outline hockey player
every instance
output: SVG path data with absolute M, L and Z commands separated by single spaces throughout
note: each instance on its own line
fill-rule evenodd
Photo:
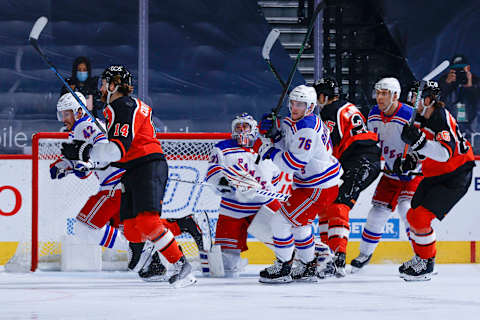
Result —
M 269 138 L 260 137 L 254 145 L 262 160 L 271 159 L 282 171 L 293 172 L 293 185 L 291 197 L 282 206 L 272 223 L 276 260 L 274 264 L 260 272 L 260 282 L 292 282 L 292 273 L 295 279 L 308 279 L 315 277 L 316 265 L 316 260 L 314 256 L 314 237 L 311 224 L 317 214 L 322 211 L 335 200 L 338 194 L 338 183 L 341 172 L 341 166 L 337 159 L 333 156 L 329 130 L 319 117 L 313 113 L 317 100 L 317 96 L 314 88 L 302 85 L 293 89 L 289 96 L 289 103 L 290 116 L 283 119 L 280 130 L 274 134 L 274 145 Z M 264 115 L 260 127 L 262 131 L 279 130 L 269 115 Z M 292 266 L 294 246 L 297 250 L 297 257 L 300 263 L 292 272 Z
M 330 135 L 333 145 L 333 154 L 340 162 L 344 172 L 341 178 L 343 182 L 340 187 L 337 199 L 319 216 L 319 230 L 322 242 L 327 244 L 335 254 L 334 262 L 335 276 L 340 277 L 346 276 L 345 267 L 346 250 L 349 234 L 349 213 L 355 204 L 361 192 L 367 188 L 378 176 L 380 172 L 380 150 L 377 144 L 378 140 L 377 134 L 367 129 L 364 117 L 354 104 L 340 99 L 340 91 L 336 80 L 328 78 L 318 80 L 314 86 L 317 94 L 321 118 L 330 131 Z M 329 265 L 324 272 L 333 271 Z
M 382 236 L 383 229 L 392 212 L 398 207 L 398 213 L 406 228 L 407 237 L 409 233 L 409 226 L 406 216 L 413 195 L 423 177 L 419 175 L 420 164 L 407 174 L 393 172 L 394 163 L 397 157 L 401 156 L 406 144 L 401 140 L 400 135 L 404 126 L 409 124 L 413 115 L 413 108 L 398 101 L 401 91 L 400 84 L 396 78 L 384 78 L 375 83 L 375 88 L 377 104 L 371 110 L 368 117 L 368 129 L 378 134 L 383 157 L 385 161 L 385 170 L 376 188 L 372 201 L 372 207 L 369 211 L 367 221 L 363 229 L 359 256 L 351 261 L 352 273 L 357 271 L 369 263 L 375 249 Z
M 95 172 L 100 184 L 98 193 L 91 196 L 76 217 L 75 236 L 89 244 L 96 244 L 117 250 L 128 250 L 128 243 L 118 229 L 118 225 L 120 221 L 119 212 L 120 199 L 121 195 L 120 182 L 124 169 L 108 167 L 108 163 L 103 163 L 98 166 L 106 168 Z M 84 114 L 80 105 L 71 93 L 66 93 L 60 97 L 57 103 L 57 114 L 58 120 L 63 122 L 69 134 L 68 141 L 80 140 L 93 145 L 107 143 L 107 139 L 88 116 Z M 63 157 L 50 164 L 50 174 L 52 179 L 62 179 L 68 174 L 73 173 L 83 180 L 92 174 L 88 167 L 88 163 L 77 161 L 72 161 Z M 87 99 L 78 91 L 76 94 L 85 105 Z M 111 220 L 115 222 L 111 225 L 107 223 Z
M 258 155 L 252 149 L 253 144 L 258 136 L 257 122 L 248 113 L 243 113 L 232 120 L 232 139 L 224 140 L 215 145 L 210 158 L 210 164 L 206 177 L 206 181 L 216 186 L 221 198 L 219 216 L 217 223 L 215 244 L 221 246 L 224 273 L 226 277 L 237 277 L 242 266 L 240 253 L 247 250 L 247 230 L 256 216 L 259 212 L 267 217 L 272 216 L 281 206 L 280 202 L 257 194 L 253 190 L 247 191 L 230 186 L 224 172 L 236 168 L 247 172 L 259 182 L 264 189 L 273 191 L 280 179 L 280 171 L 269 159 L 256 164 Z
M 118 228 L 120 221 L 120 210 L 121 188 L 120 179 L 126 170 L 111 166 L 107 163 L 97 163 L 94 175 L 98 178 L 100 185 L 98 193 L 91 196 L 76 217 L 77 222 L 74 231 L 74 236 L 87 244 L 95 244 L 116 250 L 128 250 L 128 243 Z M 78 140 L 86 141 L 94 145 L 98 143 L 108 143 L 105 135 L 96 127 L 91 119 L 84 114 L 80 105 L 71 93 L 66 93 L 59 100 L 57 104 L 57 118 L 64 123 L 66 129 L 69 133 L 69 141 Z M 89 169 L 94 166 L 90 163 L 79 161 L 72 161 L 62 157 L 50 165 L 50 174 L 52 179 L 62 179 L 68 174 L 73 173 L 82 180 L 93 174 Z M 162 220 L 176 236 L 184 232 L 189 233 L 194 239 L 201 253 L 205 251 L 203 243 L 202 232 L 191 215 L 178 219 L 172 219 Z M 139 276 L 145 280 L 155 279 L 165 274 L 166 268 L 158 262 L 160 261 L 157 253 L 153 262 L 149 267 L 139 271 Z M 78 97 L 85 103 L 85 98 L 81 93 L 77 93 Z M 157 270 L 155 274 L 152 270 Z
M 439 100 L 440 91 L 436 82 L 428 81 L 419 99 L 417 119 L 420 129 L 413 125 L 405 125 L 402 130 L 401 139 L 411 147 L 410 155 L 404 159 L 398 157 L 394 164 L 394 171 L 408 172 L 417 166 L 417 160 L 423 158 L 422 169 L 425 178 L 420 183 L 412 199 L 411 207 L 407 213 L 407 219 L 410 225 L 410 236 L 415 255 L 412 259 L 402 264 L 399 268 L 400 275 L 407 281 L 418 281 L 429 280 L 434 268 L 436 252 L 436 236 L 431 224 L 432 220 L 436 218 L 441 221 L 453 207 L 466 193 L 471 183 L 474 164 L 474 156 L 471 145 L 463 136 L 454 118 L 445 108 L 444 103 Z M 418 88 L 418 84 L 411 89 L 412 101 L 415 101 Z
M 96 162 L 115 162 L 111 165 L 126 170 L 121 181 L 125 190 L 122 194 L 121 201 L 120 217 L 124 225 L 124 235 L 132 244 L 133 248 L 130 263 L 134 271 L 139 271 L 150 261 L 154 252 L 159 252 L 175 267 L 169 280 L 175 287 L 191 285 L 197 282 L 192 274 L 192 267 L 186 260 L 174 238 L 173 234 L 162 222 L 160 218 L 164 193 L 168 176 L 168 167 L 160 143 L 156 138 L 156 133 L 152 121 L 152 109 L 141 101 L 130 96 L 133 91 L 130 72 L 123 65 L 111 65 L 102 73 L 102 86 L 100 90 L 107 106 L 103 112 L 107 121 L 108 137 L 108 143 L 93 145 L 87 142 L 76 140 L 71 143 L 63 143 L 62 153 L 67 159 Z

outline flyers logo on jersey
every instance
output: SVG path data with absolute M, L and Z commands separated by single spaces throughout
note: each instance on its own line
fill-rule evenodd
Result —
M 448 142 L 451 140 L 450 135 L 450 133 L 448 131 L 444 130 L 445 131 L 438 132 L 436 136 L 436 140 L 439 141 L 443 141 L 441 140 Z

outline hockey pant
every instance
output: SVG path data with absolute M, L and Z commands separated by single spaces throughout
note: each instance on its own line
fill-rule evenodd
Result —
M 396 209 L 405 226 L 406 233 L 408 238 L 410 237 L 410 231 L 409 224 L 406 217 L 407 213 L 410 208 L 410 202 L 419 184 L 424 177 L 418 176 L 409 181 L 403 181 L 391 178 L 383 175 L 380 180 L 375 191 L 372 201 L 373 207 L 369 210 L 367 221 L 363 229 L 360 247 L 360 252 L 365 255 L 369 255 L 373 253 L 382 236 L 386 224 L 392 213 Z
M 334 252 L 341 252 L 345 254 L 350 230 L 349 225 L 349 212 L 353 207 L 361 193 L 365 189 L 377 178 L 380 172 L 380 163 L 378 158 L 373 155 L 369 155 L 343 161 L 342 166 L 344 173 L 341 178 L 343 182 L 339 188 L 337 200 L 325 210 L 319 212 L 319 231 L 322 242 L 327 243 Z
M 86 203 L 77 215 L 74 227 L 74 236 L 88 244 L 98 244 L 104 247 L 119 250 L 128 250 L 128 243 L 118 228 L 119 224 L 119 217 L 121 193 L 120 189 L 115 190 L 103 190 L 92 196 L 88 199 Z M 110 221 L 110 225 L 106 223 Z
M 467 192 L 472 180 L 472 163 L 467 163 L 450 173 L 435 177 L 427 177 L 422 180 L 412 200 L 412 208 L 408 211 L 407 216 L 411 231 L 410 234 L 412 245 L 416 254 L 423 259 L 431 258 L 436 256 L 436 236 L 430 222 L 435 218 L 442 220 L 453 207 Z

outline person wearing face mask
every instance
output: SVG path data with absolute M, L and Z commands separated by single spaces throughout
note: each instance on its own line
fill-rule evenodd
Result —
M 411 207 L 407 213 L 407 219 L 410 226 L 410 238 L 415 254 L 412 259 L 402 264 L 399 268 L 400 276 L 407 281 L 422 281 L 429 280 L 434 269 L 436 250 L 436 236 L 431 224 L 432 220 L 436 218 L 441 221 L 466 193 L 471 183 L 473 167 L 475 166 L 474 157 L 471 145 L 464 137 L 454 117 L 446 110 L 445 105 L 440 99 L 440 90 L 437 82 L 428 81 L 425 86 L 419 99 L 416 121 L 416 125 L 404 125 L 401 134 L 401 139 L 410 146 L 410 151 L 405 158 L 399 156 L 394 163 L 394 171 L 401 174 L 409 171 L 416 167 L 418 161 L 422 159 L 422 171 L 425 178 L 420 183 L 413 196 Z M 419 84 L 418 81 L 412 88 L 410 93 L 411 101 L 416 101 Z
M 338 196 L 334 203 L 330 205 L 324 213 L 319 215 L 319 232 L 323 243 L 328 244 L 331 250 L 336 253 L 333 266 L 327 264 L 323 272 L 325 276 L 334 275 L 338 277 L 346 276 L 345 267 L 345 258 L 349 232 L 349 213 L 355 204 L 361 192 L 374 182 L 380 172 L 380 149 L 377 144 L 378 140 L 377 134 L 367 129 L 364 117 L 355 105 L 339 98 L 340 92 L 337 82 L 331 78 L 324 78 L 316 82 L 314 86 L 317 94 L 317 103 L 320 109 L 320 115 L 324 123 L 329 129 L 333 147 L 333 155 L 338 158 L 344 171 L 341 177 L 344 183 L 340 186 Z
M 98 90 L 98 77 L 93 77 L 90 62 L 88 58 L 81 56 L 75 59 L 72 66 L 72 76 L 66 79 L 66 81 L 70 86 L 73 91 L 77 91 L 81 93 L 85 96 L 87 109 L 96 117 L 100 115 L 104 105 L 100 100 L 100 94 Z M 61 96 L 70 91 L 67 88 L 64 85 L 61 90 Z

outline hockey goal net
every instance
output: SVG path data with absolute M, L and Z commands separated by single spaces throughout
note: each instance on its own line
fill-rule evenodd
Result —
M 37 133 L 32 140 L 32 204 L 31 219 L 26 219 L 22 232 L 27 237 L 19 242 L 14 257 L 8 262 L 12 270 L 59 270 L 62 251 L 62 237 L 70 233 L 76 221 L 75 217 L 88 198 L 98 192 L 98 181 L 94 174 L 82 180 L 70 175 L 60 180 L 51 180 L 49 173 L 49 165 L 61 156 L 61 144 L 67 141 L 67 133 Z M 160 140 L 169 165 L 169 180 L 164 199 L 162 218 L 178 218 L 193 214 L 204 212 L 208 214 L 212 231 L 214 231 L 218 210 L 219 197 L 209 188 L 200 184 L 204 179 L 208 165 L 209 156 L 213 147 L 218 141 L 229 138 L 231 134 L 223 133 L 161 133 L 156 136 Z M 198 249 L 190 235 L 183 234 L 177 238 L 187 258 L 193 259 L 198 255 Z M 178 180 L 194 182 L 189 184 Z

